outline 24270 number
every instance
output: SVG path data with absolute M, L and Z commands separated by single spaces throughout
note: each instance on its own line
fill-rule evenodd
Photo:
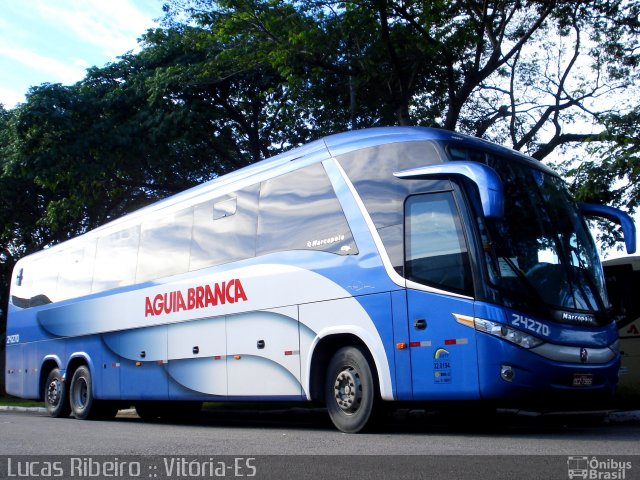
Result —
M 512 314 L 512 320 L 511 324 L 514 326 L 519 327 L 540 335 L 545 336 L 550 336 L 550 328 L 546 325 L 540 322 L 523 316 L 518 314 Z

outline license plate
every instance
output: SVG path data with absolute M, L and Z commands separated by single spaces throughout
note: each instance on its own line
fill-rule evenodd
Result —
M 573 386 L 576 387 L 583 387 L 592 386 L 593 384 L 593 375 L 591 374 L 577 373 L 573 375 Z

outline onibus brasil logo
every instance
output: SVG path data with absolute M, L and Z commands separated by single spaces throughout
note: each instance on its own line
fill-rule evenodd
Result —
M 632 462 L 619 460 L 608 458 L 603 460 L 596 457 L 580 456 L 569 456 L 567 461 L 568 475 L 569 479 L 579 478 L 586 479 L 611 480 L 625 480 L 627 477 L 627 471 L 632 469 Z

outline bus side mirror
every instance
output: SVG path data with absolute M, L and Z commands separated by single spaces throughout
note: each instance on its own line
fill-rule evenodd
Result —
M 504 196 L 502 183 L 497 173 L 490 167 L 486 165 L 478 163 L 466 161 L 454 161 L 431 165 L 395 172 L 393 176 L 403 179 L 413 179 L 446 178 L 453 176 L 463 177 L 475 183 L 479 191 L 483 212 L 486 218 L 502 219 L 504 216 Z
M 582 203 L 578 205 L 583 216 L 588 217 L 595 217 L 604 218 L 619 224 L 622 228 L 627 254 L 633 254 L 636 250 L 636 228 L 632 218 L 626 213 L 616 208 L 607 206 Z

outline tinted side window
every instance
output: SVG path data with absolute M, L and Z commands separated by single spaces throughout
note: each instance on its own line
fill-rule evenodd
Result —
M 140 232 L 140 225 L 106 235 L 98 239 L 92 288 L 92 292 L 98 292 L 121 286 L 134 284 L 135 278 Z
M 49 255 L 42 257 L 35 262 L 29 272 L 33 277 L 31 285 L 32 286 L 30 302 L 29 306 L 33 307 L 46 304 L 57 301 L 57 286 L 59 273 L 62 267 L 60 255 Z
M 357 254 L 357 250 L 349 227 L 337 197 L 322 165 L 315 164 L 303 169 L 265 181 L 261 186 L 257 254 L 264 254 L 277 251 L 292 250 L 318 250 L 338 254 Z
M 194 270 L 248 258 L 255 256 L 255 242 L 257 218 L 257 208 L 259 185 L 255 185 L 240 191 L 197 205 L 194 211 L 194 225 L 189 269 Z
M 70 298 L 74 298 L 89 294 L 92 286 L 97 241 L 94 239 L 84 241 L 78 246 L 68 249 L 62 253 L 62 266 L 58 278 L 58 300 L 62 300 Z
M 472 295 L 472 281 L 468 251 L 452 192 L 439 193 L 413 196 L 408 199 L 405 206 L 406 212 L 405 223 L 406 277 L 411 280 L 453 292 Z
M 379 233 L 393 266 L 403 275 L 403 207 L 405 198 L 412 193 L 448 188 L 448 181 L 438 181 L 402 180 L 393 176 L 394 172 L 440 162 L 441 158 L 434 145 L 429 142 L 400 142 L 363 149 L 340 156 L 338 159 L 365 205 Z
M 144 221 L 141 228 L 141 236 L 136 279 L 140 282 L 169 276 L 184 273 L 188 270 L 193 218 L 193 208 L 189 208 L 175 213 L 163 214 Z
M 399 179 L 393 176 L 394 172 L 440 162 L 442 161 L 434 145 L 428 142 L 405 142 L 401 143 L 387 144 L 360 150 L 338 157 L 339 162 L 349 177 L 365 204 L 369 213 L 377 228 L 382 228 L 394 225 L 402 224 L 404 199 L 414 191 L 417 184 L 424 186 L 424 182 Z

